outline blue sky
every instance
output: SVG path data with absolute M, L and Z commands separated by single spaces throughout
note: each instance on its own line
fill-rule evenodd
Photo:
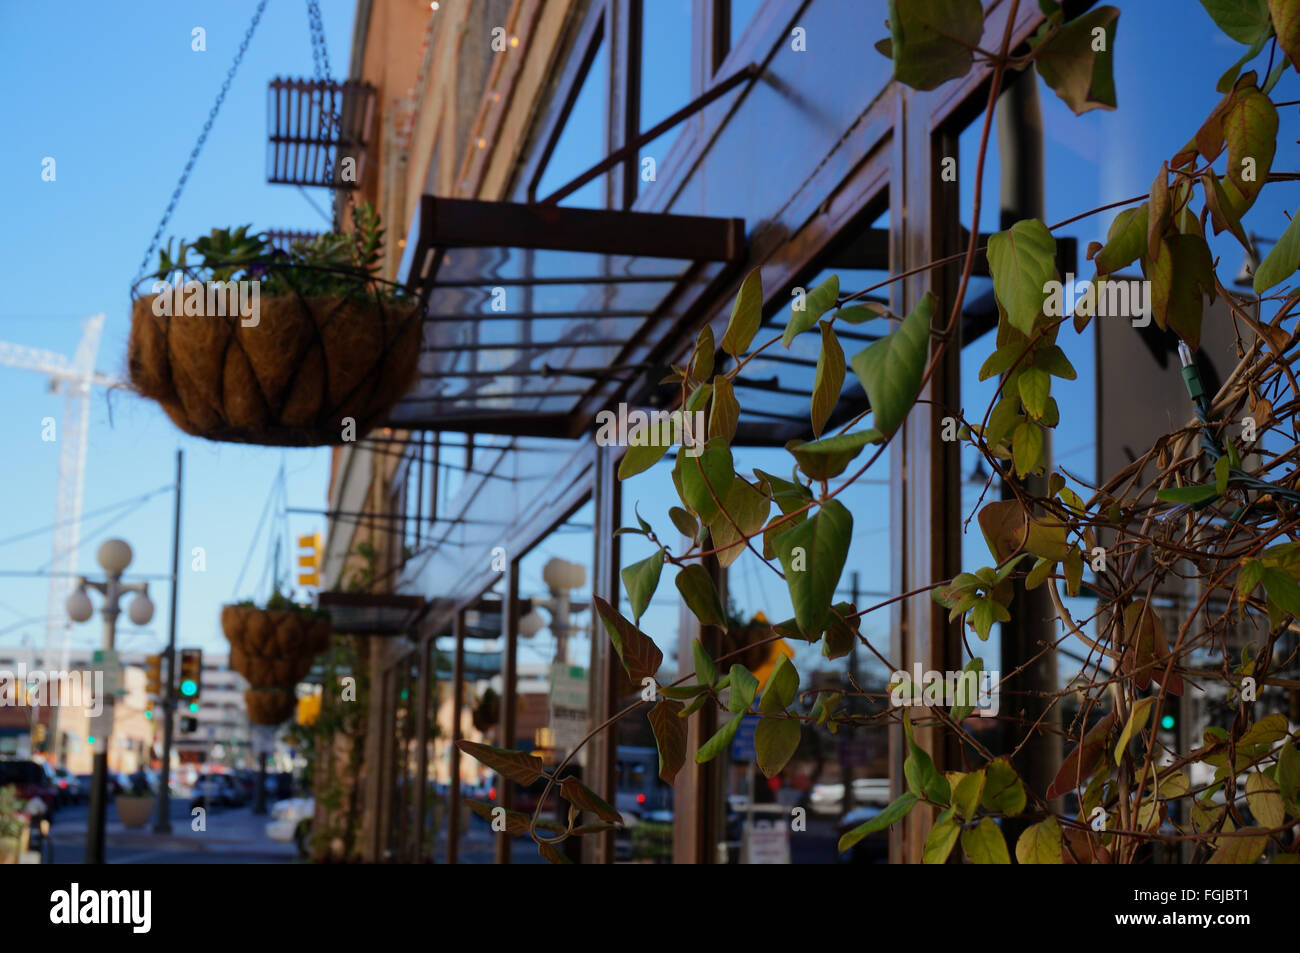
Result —
M 129 285 L 257 5 L 253 0 L 138 0 L 108 3 L 0 0 L 0 124 L 6 131 L 0 173 L 11 185 L 0 243 L 4 296 L 0 306 L 0 340 L 72 355 L 85 317 L 102 311 L 107 317 L 96 366 L 104 373 L 125 378 Z M 95 392 L 92 400 L 83 507 L 88 514 L 173 482 L 175 449 L 186 451 L 178 643 L 225 652 L 218 622 L 219 605 L 231 599 L 240 570 L 251 560 L 238 596 L 260 596 L 267 537 L 250 553 L 259 515 L 283 464 L 290 506 L 325 508 L 328 451 L 268 449 L 209 443 L 182 435 L 156 406 L 128 394 Z M 312 76 L 313 66 L 305 3 L 270 2 L 166 233 L 190 238 L 224 224 L 321 230 L 326 223 L 295 187 L 265 183 L 267 81 L 276 76 Z M 40 441 L 40 420 L 52 415 L 62 428 L 63 397 L 48 393 L 44 375 L 0 366 L 0 442 L 9 450 L 0 540 L 53 523 L 59 444 Z M 135 572 L 164 574 L 170 571 L 173 500 L 162 492 L 134 511 L 112 511 L 84 520 L 79 571 L 98 574 L 94 549 L 108 535 L 121 535 L 135 547 Z M 44 645 L 47 579 L 0 576 L 0 646 Z M 321 0 L 332 72 L 346 72 L 355 4 L 351 0 Z M 161 580 L 154 583 L 155 619 L 144 631 L 123 620 L 117 644 L 124 650 L 158 650 L 166 641 L 169 590 Z M 0 570 L 39 571 L 51 560 L 51 536 L 41 533 L 0 546 Z M 72 628 L 73 647 L 98 645 L 98 620 Z M 286 528 L 295 534 L 324 528 L 322 517 L 294 516 Z M 206 551 L 206 572 L 191 571 L 192 548 Z M 206 52 L 190 49 L 194 27 L 206 30 Z M 42 161 L 56 159 L 56 181 L 41 181 Z M 309 190 L 313 200 L 324 209 L 329 197 L 321 190 Z

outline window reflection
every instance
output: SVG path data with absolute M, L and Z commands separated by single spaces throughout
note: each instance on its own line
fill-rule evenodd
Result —
M 605 157 L 608 152 L 609 78 L 610 74 L 607 45 L 602 39 L 582 81 L 579 92 L 537 186 L 537 198 L 542 199 L 569 182 Z M 605 208 L 606 176 L 601 175 L 563 200 L 564 205 L 587 208 Z
M 691 78 L 691 39 L 693 16 L 693 0 L 641 0 L 640 100 L 639 104 L 640 132 L 648 130 L 688 103 L 692 99 Z M 637 172 L 639 193 L 653 189 L 664 160 L 683 127 L 679 124 L 644 146 L 639 152 Z

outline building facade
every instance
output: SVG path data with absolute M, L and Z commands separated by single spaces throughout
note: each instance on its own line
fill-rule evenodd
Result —
M 240 675 L 229 668 L 228 656 L 205 653 L 197 711 L 190 711 L 186 702 L 179 703 L 177 717 L 195 717 L 198 726 L 190 733 L 174 732 L 174 757 L 178 763 L 253 764 L 249 750 L 250 728 L 245 712 L 243 694 L 248 685 Z M 125 693 L 116 703 L 108 758 L 110 770 L 130 773 L 161 758 L 162 740 L 161 706 L 147 696 L 145 670 L 147 652 L 120 652 Z M 52 720 L 48 704 L 32 711 L 32 717 L 53 728 L 55 734 L 42 737 L 36 748 L 74 773 L 91 773 L 94 751 L 87 740 L 91 733 L 90 711 L 82 705 L 61 706 Z M 0 651 L 0 673 L 45 671 L 49 668 L 42 651 L 14 648 Z M 92 653 L 83 650 L 70 652 L 68 672 L 92 672 Z M 12 750 L 0 749 L 14 756 L 20 752 L 19 737 L 32 731 L 10 719 L 5 722 L 6 733 L 13 738 Z M 34 750 L 28 742 L 28 754 Z
M 650 515 L 661 530 L 674 497 L 666 463 L 624 482 L 616 475 L 625 448 L 596 438 L 598 412 L 664 407 L 659 378 L 688 359 L 704 326 L 720 340 L 742 278 L 761 267 L 765 334 L 780 333 L 792 299 L 837 274 L 842 292 L 882 287 L 875 298 L 902 315 L 927 291 L 952 302 L 957 266 L 922 267 L 964 248 L 960 191 L 940 170 L 945 159 L 970 159 L 968 127 L 988 96 L 982 69 L 927 94 L 891 82 L 891 62 L 870 49 L 889 13 L 885 0 L 452 0 L 435 3 L 358 3 L 350 77 L 376 86 L 380 121 L 360 193 L 383 213 L 390 239 L 385 276 L 421 290 L 426 326 L 419 381 L 380 434 L 334 451 L 330 504 L 331 520 L 324 585 L 340 590 L 368 562 L 372 591 L 421 600 L 409 618 L 366 639 L 372 680 L 363 784 L 368 810 L 359 848 L 366 860 L 513 861 L 537 853 L 529 841 L 496 836 L 456 807 L 481 792 L 485 771 L 453 746 L 462 737 L 562 757 L 573 745 L 583 780 L 611 803 L 654 799 L 636 754 L 648 744 L 643 712 L 583 741 L 634 693 L 590 605 L 599 597 L 630 615 L 619 572 L 651 552 L 640 538 L 614 532 Z M 964 396 L 960 349 L 950 349 L 879 466 L 846 497 L 860 520 L 840 594 L 857 605 L 893 601 L 864 634 L 890 658 L 936 670 L 960 669 L 959 632 L 924 594 L 893 598 L 960 571 L 962 482 L 958 446 L 939 440 L 940 422 Z M 733 862 L 760 848 L 755 820 L 812 804 L 820 834 L 778 849 L 832 862 L 838 823 L 903 788 L 901 733 L 865 727 L 839 737 L 811 731 L 777 785 L 759 782 L 742 744 L 707 765 L 687 760 L 659 812 L 643 811 L 631 839 L 610 833 L 583 838 L 581 860 L 599 863 L 648 858 L 686 863 Z M 744 408 L 732 447 L 737 470 L 789 468 L 783 444 L 812 436 L 807 410 L 819 348 L 803 339 L 755 359 L 737 383 Z M 696 638 L 717 656 L 759 620 L 788 617 L 788 595 L 748 557 L 709 568 L 734 618 L 728 628 L 704 627 L 679 604 L 667 573 L 641 622 L 673 670 L 689 672 Z M 968 293 L 961 334 L 972 341 L 997 323 L 986 282 Z M 845 670 L 796 645 L 803 686 L 847 684 Z M 918 812 L 881 847 L 896 860 L 916 859 L 928 825 Z M 889 674 L 861 650 L 848 667 L 855 682 L 883 688 Z M 830 419 L 844 423 L 865 409 L 865 394 L 849 380 Z M 491 685 L 501 700 L 498 720 L 479 731 L 471 716 Z M 689 721 L 687 751 L 694 751 L 719 725 L 707 709 Z M 1019 44 L 1042 22 L 1036 4 L 1020 4 L 1011 36 Z M 987 33 L 1001 37 L 1011 4 L 990 3 Z M 497 803 L 526 801 L 527 793 L 503 784 Z M 550 569 L 556 559 L 580 566 L 581 573 Z M 876 335 L 845 333 L 860 348 Z

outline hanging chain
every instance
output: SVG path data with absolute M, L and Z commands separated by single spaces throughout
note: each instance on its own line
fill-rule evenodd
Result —
M 315 70 L 315 75 L 318 80 L 330 80 L 330 67 L 322 19 L 318 0 L 307 0 L 307 4 Z
M 316 79 L 322 84 L 320 93 L 321 115 L 319 126 L 319 138 L 323 143 L 332 138 L 337 141 L 334 147 L 335 162 L 330 162 L 327 150 L 325 164 L 326 177 L 333 183 L 338 152 L 342 144 L 342 118 L 338 112 L 326 109 L 326 103 L 334 106 L 336 93 L 341 100 L 343 93 L 342 87 L 335 89 L 330 87 L 330 66 L 324 29 L 318 0 L 306 0 L 309 22 Z M 350 208 L 354 200 L 354 190 L 345 188 L 345 207 Z M 337 199 L 338 190 L 336 185 L 330 184 L 330 195 Z M 335 210 L 341 212 L 335 201 Z
M 132 282 L 132 288 L 145 276 L 150 260 L 160 244 L 161 238 L 208 136 L 229 89 L 266 7 L 268 0 L 260 0 L 252 20 L 245 34 L 197 140 L 140 265 L 139 272 Z

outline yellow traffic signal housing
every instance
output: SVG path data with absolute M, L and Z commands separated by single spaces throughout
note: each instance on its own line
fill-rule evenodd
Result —
M 312 534 L 297 536 L 298 548 L 305 551 L 298 555 L 298 565 L 303 571 L 298 574 L 297 581 L 299 586 L 320 586 L 320 573 L 323 557 L 323 540 L 322 533 L 317 532 Z
M 161 680 L 163 657 L 160 653 L 146 656 L 145 664 L 146 684 L 146 693 L 156 699 L 162 696 L 162 685 Z
M 307 726 L 314 725 L 320 716 L 322 704 L 322 698 L 320 694 L 313 693 L 298 698 L 297 703 L 296 721 L 298 725 Z

